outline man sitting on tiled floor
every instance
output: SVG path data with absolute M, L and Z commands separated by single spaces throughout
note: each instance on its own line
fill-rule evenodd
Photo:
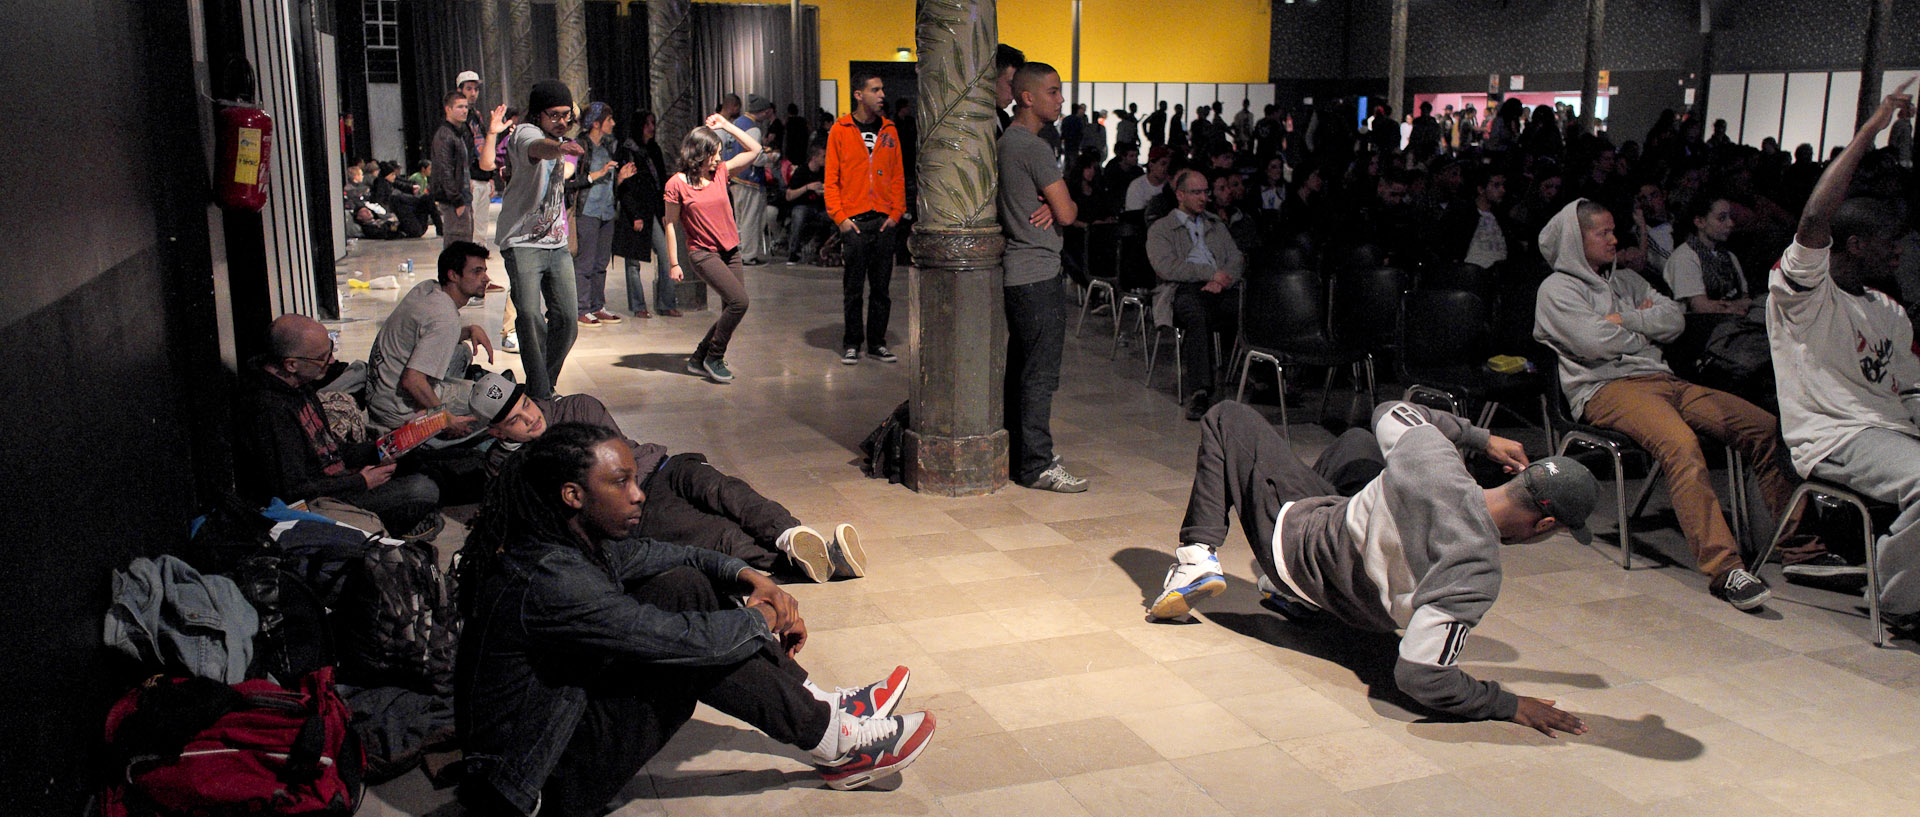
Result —
M 466 756 L 459 796 L 471 814 L 597 816 L 703 703 L 746 722 L 777 740 L 807 751 L 829 786 L 846 791 L 898 773 L 925 749 L 937 724 L 930 712 L 893 716 L 910 675 L 904 666 L 869 687 L 828 692 L 812 684 L 794 658 L 808 639 L 796 600 L 749 565 L 721 553 L 631 537 L 643 500 L 632 446 L 614 429 L 571 423 L 553 427 L 509 457 L 490 486 L 459 566 L 463 630 L 455 676 L 456 727 Z
M 838 574 L 853 578 L 866 576 L 866 556 L 852 524 L 838 524 L 830 541 L 814 528 L 801 524 L 786 507 L 757 493 L 747 482 L 720 472 L 695 452 L 669 456 L 663 445 L 629 440 L 639 469 L 637 478 L 646 496 L 636 536 L 722 552 L 762 571 L 782 571 L 802 575 L 814 582 L 826 582 Z M 475 383 L 469 403 L 497 440 L 488 456 L 488 471 L 495 472 L 511 452 L 561 423 L 580 422 L 621 431 L 602 401 L 590 395 L 576 394 L 541 400 L 525 393 L 525 387 L 499 374 L 487 374 Z
M 1598 484 L 1586 468 L 1570 458 L 1552 457 L 1529 465 L 1523 447 L 1446 413 L 1395 400 L 1376 408 L 1372 434 L 1351 429 L 1310 468 L 1295 456 L 1288 442 L 1257 411 L 1237 402 L 1220 403 L 1207 412 L 1177 559 L 1149 613 L 1155 620 L 1185 616 L 1193 598 L 1214 596 L 1226 589 L 1216 552 L 1224 543 L 1235 508 L 1264 575 L 1258 580 L 1266 605 L 1303 624 L 1327 614 L 1349 626 L 1380 633 L 1404 629 L 1394 674 L 1397 686 L 1422 705 L 1471 720 L 1510 720 L 1553 737 L 1556 730 L 1582 735 L 1586 724 L 1549 701 L 1517 695 L 1467 675 L 1456 663 L 1465 639 L 1495 601 L 1500 581 L 1499 543 L 1536 539 L 1562 526 L 1585 539 L 1584 521 L 1596 502 Z M 1458 446 L 1479 450 L 1517 476 L 1497 488 L 1483 490 L 1465 469 Z M 1378 470 L 1352 497 L 1341 495 L 1336 483 Z

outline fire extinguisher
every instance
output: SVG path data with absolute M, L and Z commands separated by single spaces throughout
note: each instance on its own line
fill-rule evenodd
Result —
M 217 130 L 220 150 L 215 176 L 215 198 L 222 207 L 260 212 L 266 204 L 269 184 L 273 126 L 272 117 L 252 103 L 252 70 L 243 63 L 236 67 L 242 72 L 244 88 L 238 101 L 224 102 L 217 114 Z

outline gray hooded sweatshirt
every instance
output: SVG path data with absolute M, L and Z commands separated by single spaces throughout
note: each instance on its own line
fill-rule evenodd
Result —
M 1673 342 L 1685 328 L 1684 308 L 1655 290 L 1637 273 L 1610 265 L 1605 274 L 1595 272 L 1587 262 L 1576 209 L 1585 199 L 1576 199 L 1552 218 L 1539 235 L 1539 251 L 1555 272 L 1539 285 L 1533 337 L 1559 354 L 1559 379 L 1575 418 L 1580 417 L 1588 400 L 1606 383 L 1625 377 L 1672 374 L 1657 343 Z M 1620 314 L 1618 325 L 1606 320 L 1607 315 Z M 1639 305 L 1650 299 L 1651 306 L 1642 310 Z

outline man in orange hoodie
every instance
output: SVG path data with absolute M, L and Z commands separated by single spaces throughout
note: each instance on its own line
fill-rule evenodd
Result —
M 828 213 L 840 230 L 844 254 L 843 293 L 845 325 L 841 362 L 847 366 L 859 363 L 862 343 L 870 356 L 891 364 L 899 359 L 885 344 L 891 306 L 889 291 L 898 233 L 897 225 L 905 211 L 905 177 L 899 136 L 893 122 L 881 115 L 885 94 L 882 78 L 868 70 L 857 70 L 852 77 L 854 112 L 840 117 L 828 134 L 824 192 Z M 863 287 L 868 291 L 863 322 Z

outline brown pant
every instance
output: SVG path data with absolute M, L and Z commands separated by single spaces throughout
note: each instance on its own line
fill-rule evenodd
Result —
M 1586 404 L 1583 417 L 1591 424 L 1623 433 L 1651 452 L 1663 467 L 1676 515 L 1701 571 L 1717 580 L 1730 570 L 1744 566 L 1740 552 L 1713 490 L 1698 436 L 1703 435 L 1739 450 L 1758 479 L 1764 500 L 1776 517 L 1784 507 L 1794 487 L 1780 466 L 1781 449 L 1776 417 L 1741 398 L 1666 375 L 1623 378 L 1605 385 Z
M 688 254 L 696 275 L 712 289 L 720 294 L 723 303 L 720 314 L 694 352 L 692 357 L 697 361 L 704 361 L 708 356 L 724 359 L 732 335 L 748 310 L 749 300 L 744 281 L 740 250 L 737 247 L 717 253 L 689 247 Z

